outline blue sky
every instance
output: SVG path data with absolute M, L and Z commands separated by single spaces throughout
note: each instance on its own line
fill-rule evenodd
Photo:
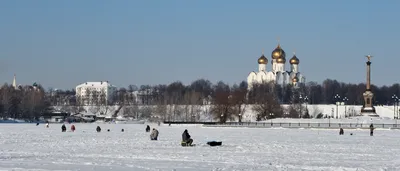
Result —
M 43 0 L 32 1 L 2 0 L 0 4 L 0 81 L 11 83 L 13 74 L 17 74 L 17 81 L 22 84 L 40 83 L 46 87 L 70 89 L 83 82 L 89 81 L 108 80 L 118 86 L 149 84 L 166 84 L 178 80 L 187 83 L 199 78 L 206 78 L 213 82 L 221 80 L 231 84 L 245 80 L 249 72 L 258 69 L 257 59 L 261 54 L 263 47 L 270 60 L 270 52 L 277 46 L 277 36 L 289 58 L 294 50 L 300 60 L 300 71 L 307 77 L 307 81 L 315 81 L 320 82 L 327 78 L 335 79 L 345 82 L 359 83 L 365 81 L 365 55 L 370 54 L 374 56 L 372 66 L 372 82 L 378 85 L 398 83 L 400 79 L 397 75 L 400 61 L 399 45 L 400 15 L 400 1 L 337 0 L 333 1 L 309 0 L 284 0 L 276 1 L 254 0 L 250 1 L 228 0 L 209 1 L 165 0 L 140 1 L 130 0 L 108 1 L 104 0 L 77 0 L 65 1 Z

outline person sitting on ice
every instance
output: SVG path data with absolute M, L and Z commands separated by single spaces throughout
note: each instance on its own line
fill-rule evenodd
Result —
M 344 131 L 343 128 L 340 128 L 339 135 L 344 135 Z
M 182 135 L 182 146 L 191 146 L 193 142 L 193 138 L 192 140 L 190 135 L 191 134 L 189 134 L 187 129 L 186 128 Z
M 63 124 L 61 128 L 62 130 L 62 132 L 66 132 L 66 126 Z
M 370 125 L 370 136 L 373 136 L 374 127 L 372 123 Z
M 101 132 L 101 130 L 100 126 L 97 126 L 96 130 L 97 132 Z
M 71 127 L 71 131 L 74 132 L 75 130 L 75 126 L 73 124 Z
M 146 132 L 150 132 L 150 127 L 151 126 L 147 125 L 146 130 Z
M 46 128 L 49 128 L 49 122 L 46 123 Z
M 157 140 L 159 133 L 157 129 L 153 128 L 153 130 L 151 134 L 150 135 L 150 139 L 153 140 Z

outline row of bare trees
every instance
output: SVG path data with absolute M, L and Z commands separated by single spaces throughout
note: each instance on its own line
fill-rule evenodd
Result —
M 252 110 L 256 113 L 257 121 L 276 117 L 309 117 L 308 111 L 304 107 L 303 103 L 316 104 L 331 104 L 336 103 L 335 94 L 348 98 L 347 104 L 363 105 L 362 93 L 365 89 L 365 84 L 356 84 L 344 83 L 328 79 L 319 84 L 315 82 L 310 82 L 296 88 L 289 85 L 282 86 L 273 84 L 262 84 L 254 85 L 252 90 L 248 91 L 246 82 L 233 85 L 229 85 L 221 81 L 214 84 L 204 79 L 194 80 L 190 85 L 185 85 L 178 81 L 167 85 L 163 84 L 157 85 L 143 85 L 139 87 L 131 85 L 126 88 L 121 88 L 111 95 L 111 99 L 105 97 L 103 92 L 86 90 L 90 100 L 86 102 L 75 96 L 75 90 L 50 90 L 46 91 L 40 86 L 26 86 L 16 89 L 6 84 L 0 88 L 0 117 L 25 118 L 34 119 L 38 117 L 51 106 L 62 106 L 72 113 L 81 112 L 87 104 L 92 113 L 107 113 L 121 110 L 123 114 L 127 116 L 148 118 L 156 120 L 185 121 L 196 121 L 210 119 L 224 122 L 236 118 L 241 120 L 246 110 Z M 391 97 L 395 94 L 400 97 L 400 84 L 394 84 L 390 86 L 372 86 L 372 90 L 375 94 L 374 99 L 374 104 L 393 104 Z M 282 104 L 290 105 L 289 108 L 281 108 Z M 110 105 L 117 109 L 110 110 Z M 306 102 L 304 96 L 308 97 Z
M 39 119 L 42 115 L 50 110 L 50 104 L 47 98 L 46 98 L 44 89 L 40 85 L 30 86 L 22 86 L 15 88 L 5 83 L 0 89 L 0 118 L 6 119 L 11 118 L 16 119 L 20 119 L 35 120 Z

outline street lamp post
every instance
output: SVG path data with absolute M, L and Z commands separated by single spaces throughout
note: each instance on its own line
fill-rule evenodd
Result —
M 304 99 L 306 106 L 306 111 L 308 115 L 308 101 L 309 99 L 306 95 Z
M 396 107 L 399 100 L 397 96 L 395 95 L 393 95 L 392 98 L 394 101 L 393 105 L 394 107 L 394 119 L 397 119 L 396 114 Z
M 299 96 L 300 110 L 299 118 L 303 117 L 302 116 L 302 100 L 303 98 L 301 94 Z
M 273 120 L 273 115 L 275 114 L 271 113 L 269 115 L 271 116 L 269 117 L 271 121 L 271 127 L 273 125 L 272 118 Z
M 229 95 L 228 98 L 228 105 L 232 104 L 231 103 L 232 95 Z M 229 111 L 226 111 L 225 114 L 228 114 Z M 224 122 L 226 122 L 225 119 L 226 118 L 223 118 Z
M 338 102 L 340 101 L 340 97 L 337 93 L 334 97 L 334 98 L 336 102 L 336 119 L 338 119 Z
M 396 96 L 396 102 L 395 100 L 396 105 L 396 109 L 397 113 L 396 118 L 399 119 L 399 115 L 398 117 L 399 113 L 398 114 L 399 109 L 399 103 L 400 99 Z
M 343 100 L 345 108 L 345 118 L 347 115 L 347 111 L 346 104 L 348 100 L 348 98 L 346 97 L 344 97 Z

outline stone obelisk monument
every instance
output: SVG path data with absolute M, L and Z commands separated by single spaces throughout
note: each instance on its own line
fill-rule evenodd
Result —
M 373 105 L 373 97 L 374 95 L 371 90 L 371 57 L 373 56 L 368 55 L 366 56 L 368 60 L 366 63 L 367 65 L 367 75 L 366 86 L 366 90 L 363 94 L 364 100 L 364 104 L 361 110 L 361 114 L 364 116 L 379 117 L 379 115 L 377 115 L 375 109 Z

